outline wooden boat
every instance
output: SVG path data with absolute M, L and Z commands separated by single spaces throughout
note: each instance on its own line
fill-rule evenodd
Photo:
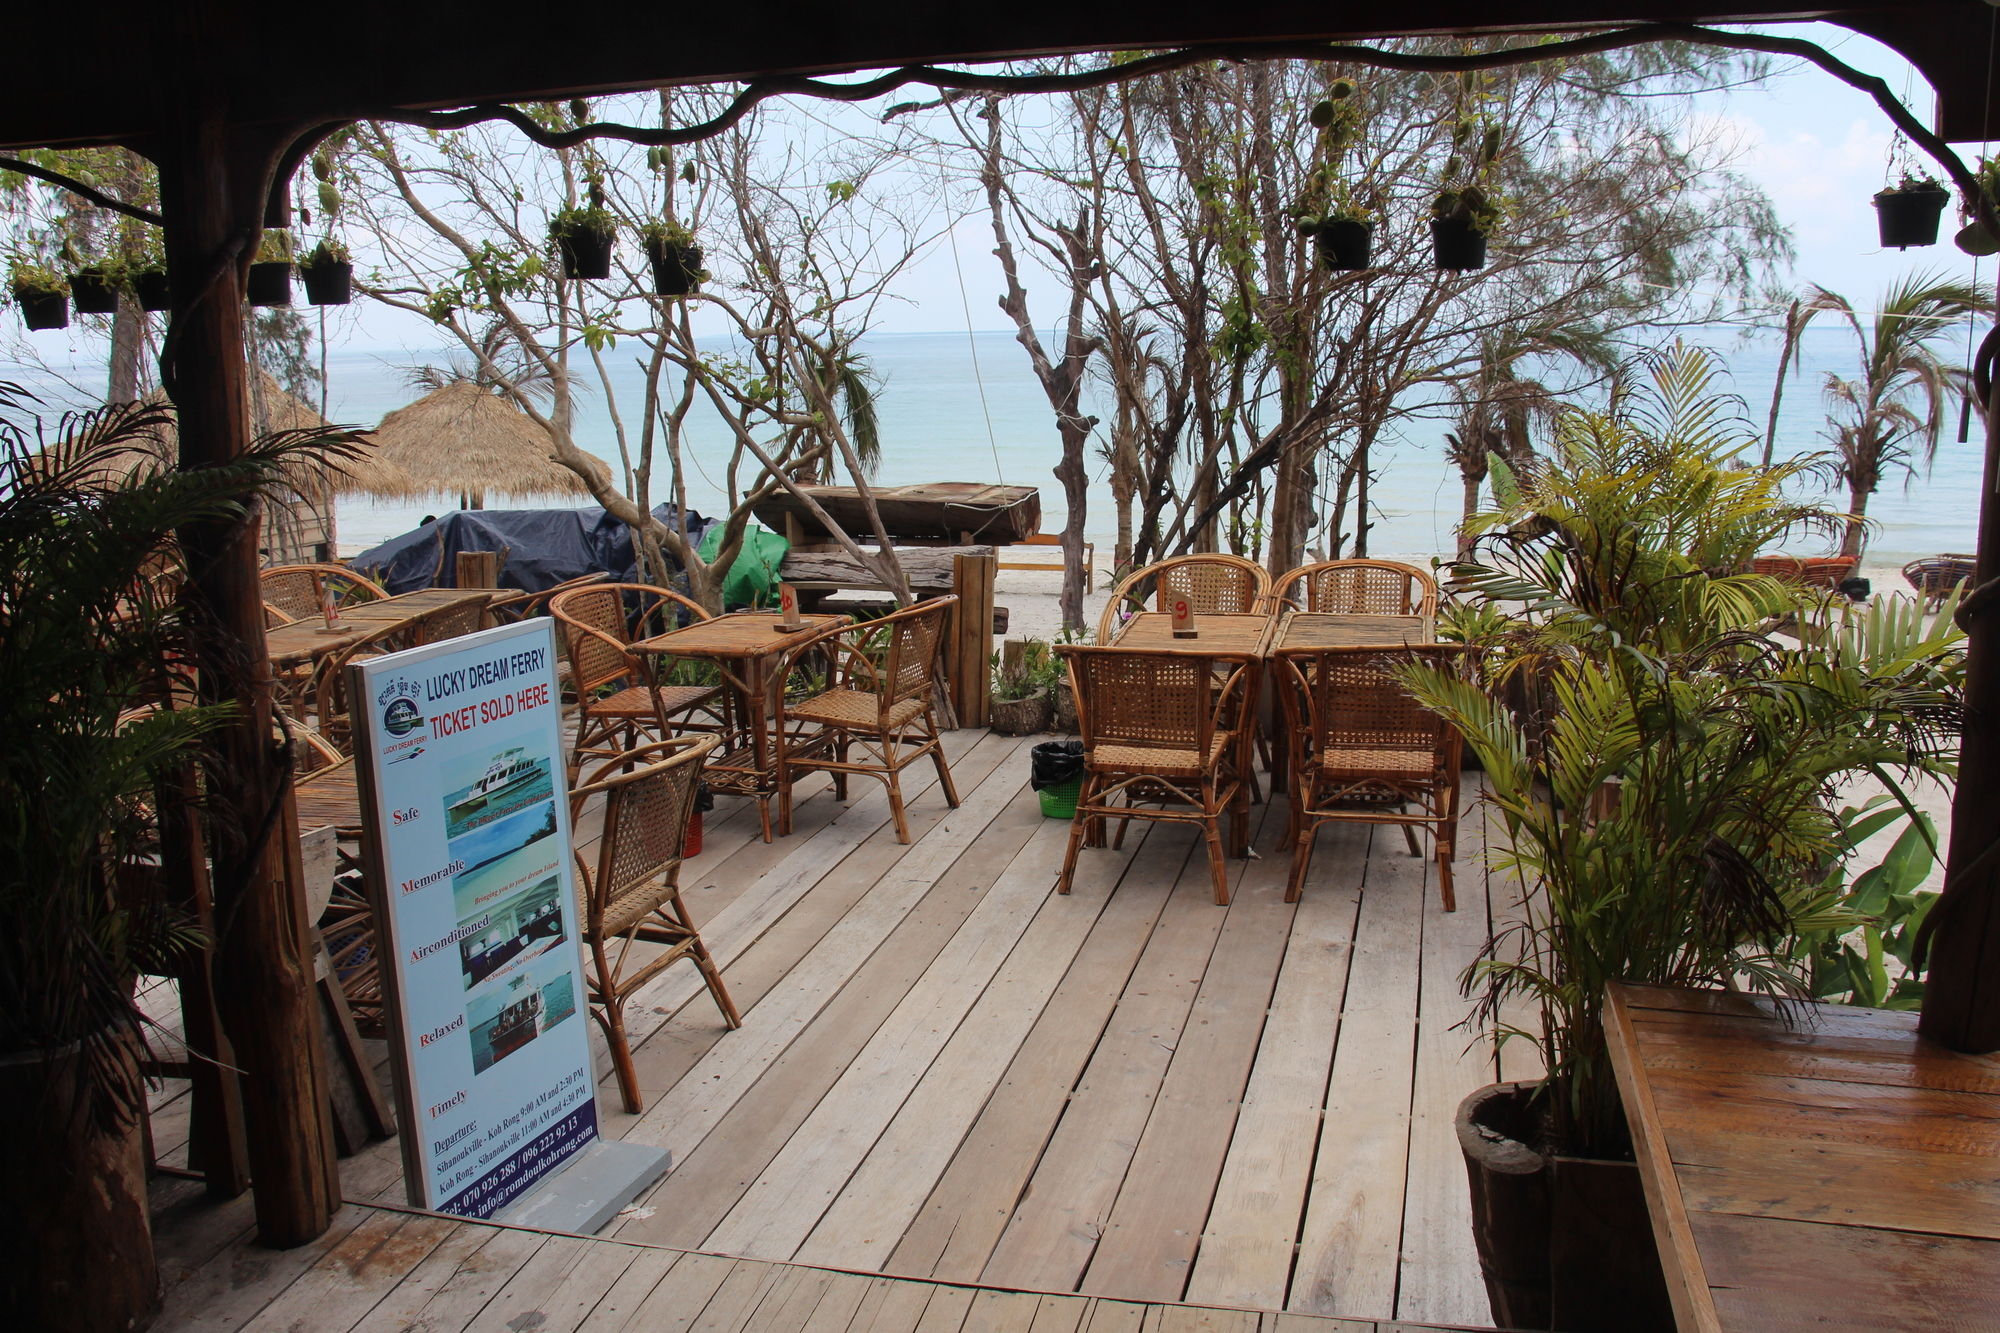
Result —
M 1037 488 L 962 482 L 937 482 L 871 489 L 887 533 L 892 540 L 942 541 L 963 544 L 1008 545 L 1038 533 L 1042 522 Z M 754 512 L 762 523 L 796 541 L 823 541 L 831 535 L 798 498 L 781 489 L 758 504 Z M 874 533 L 857 488 L 842 486 L 801 487 L 855 540 L 870 543 Z
M 489 1041 L 495 1061 L 527 1044 L 540 1034 L 542 1011 L 542 998 L 539 991 L 531 991 L 526 997 L 503 1010 L 490 1032 Z

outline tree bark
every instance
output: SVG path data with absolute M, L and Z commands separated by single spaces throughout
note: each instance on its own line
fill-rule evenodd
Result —
M 144 340 L 146 315 L 131 297 L 121 294 L 112 322 L 110 359 L 106 402 L 121 403 L 136 401 L 139 397 L 139 372 Z
M 1857 484 L 1851 487 L 1850 515 L 1846 523 L 1840 554 L 1859 559 L 1865 539 L 1865 517 L 1866 509 L 1873 487 L 1864 488 Z

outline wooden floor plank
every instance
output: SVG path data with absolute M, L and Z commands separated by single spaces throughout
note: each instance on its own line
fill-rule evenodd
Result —
M 851 1324 L 862 1302 L 880 1280 L 847 1273 L 833 1273 L 821 1298 L 803 1327 L 802 1333 L 845 1333 Z
M 737 1333 L 750 1326 L 763 1301 L 773 1292 L 788 1271 L 781 1266 L 753 1262 L 737 1261 L 698 1313 L 687 1326 L 694 1333 Z
M 693 1325 L 730 1276 L 744 1266 L 733 1260 L 690 1253 L 677 1262 L 643 1298 L 621 1327 L 634 1333 L 682 1333 Z
M 851 1333 L 906 1333 L 917 1326 L 935 1292 L 941 1289 L 922 1283 L 881 1278 L 874 1280 L 881 1285 L 881 1300 L 866 1299 L 850 1325 Z
M 1207 867 L 1197 856 L 1188 863 L 1096 1050 L 1075 1086 L 1075 1092 L 980 1280 L 995 1286 L 1074 1291 L 1089 1264 L 1127 1172 L 1152 1105 L 1165 1076 L 1228 914 L 1203 888 Z M 1161 828 L 1153 837 L 1187 837 L 1191 830 Z
M 473 1329 L 512 1333 L 531 1327 L 535 1333 L 570 1333 L 595 1322 L 600 1304 L 644 1250 L 605 1241 L 582 1241 L 558 1267 L 553 1285 L 546 1282 L 505 1287 L 472 1325 Z M 543 1260 L 555 1247 L 547 1246 L 537 1260 Z
M 640 1247 L 619 1277 L 592 1310 L 584 1325 L 594 1333 L 614 1333 L 625 1328 L 646 1299 L 686 1256 L 673 1250 Z
M 1238 884 L 1194 1005 L 1080 1288 L 1090 1294 L 1135 1300 L 1180 1301 L 1187 1285 L 1205 1218 L 1209 1212 L 1263 1032 L 1295 910 L 1283 900 L 1289 864 L 1275 855 L 1250 863 Z M 1283 825 L 1282 812 L 1274 812 L 1271 825 Z
M 1384 855 L 1383 843 L 1401 844 L 1400 832 L 1385 826 L 1375 829 L 1316 1163 L 1287 1308 L 1303 1312 L 1365 1318 L 1393 1318 L 1408 1150 L 1409 1094 L 1413 1071 L 1418 971 L 1413 962 L 1420 942 L 1424 876 L 1420 865 L 1407 856 Z
M 1097 1045 L 1152 935 L 1193 845 L 1189 836 L 1162 829 L 1148 833 L 1077 957 L 909 1227 L 885 1266 L 889 1272 L 950 1280 L 976 1280 L 987 1263 L 1064 1112 L 1078 1077 Z
M 962 1326 L 962 1333 L 1030 1333 L 1040 1306 L 1041 1297 L 1031 1292 L 985 1290 L 974 1297 Z
M 1335 825 L 1323 829 L 1291 931 L 1263 1039 L 1203 1233 L 1185 1299 L 1200 1303 L 1273 1308 L 1283 1306 L 1309 1186 L 1352 951 L 1368 838 L 1366 830 Z
M 410 1324 L 426 1333 L 455 1333 L 466 1328 L 505 1285 L 536 1255 L 551 1238 L 544 1233 L 489 1228 L 487 1243 L 468 1253 L 413 1316 Z
M 543 1308 L 576 1268 L 601 1247 L 595 1242 L 571 1236 L 550 1236 L 525 1264 L 520 1265 L 466 1325 L 467 1333 L 509 1333 L 518 1323 L 536 1324 L 547 1316 Z M 609 1246 L 610 1254 L 621 1260 L 629 1260 L 630 1249 Z M 605 1278 L 604 1287 L 608 1288 L 614 1274 Z
M 1147 1307 L 1141 1304 L 1101 1299 L 1092 1300 L 1080 1333 L 1139 1333 Z
M 912 1333 L 960 1333 L 975 1294 L 972 1289 L 961 1287 L 938 1287 L 932 1289 L 930 1297 Z
M 351 1329 L 372 1311 L 385 1287 L 393 1287 L 441 1244 L 458 1225 L 450 1221 L 393 1212 L 371 1210 L 349 1234 L 288 1286 L 243 1328 L 254 1330 L 286 1330 L 298 1327 L 332 1330 Z
M 751 1325 L 760 1333 L 800 1333 L 826 1293 L 833 1275 L 822 1270 L 807 1268 L 787 1268 L 767 1297 L 758 1307 Z
M 494 1229 L 483 1226 L 461 1224 L 453 1228 L 443 1241 L 399 1282 L 383 1294 L 356 1327 L 364 1329 L 402 1330 L 414 1325 L 419 1313 L 468 1258 L 494 1237 Z

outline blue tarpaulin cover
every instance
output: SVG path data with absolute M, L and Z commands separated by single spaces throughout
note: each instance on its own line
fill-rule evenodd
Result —
M 451 511 L 409 533 L 394 538 L 347 561 L 349 567 L 372 577 L 394 595 L 436 585 L 453 586 L 457 554 L 462 551 L 505 551 L 499 585 L 536 593 L 572 578 L 604 570 L 619 582 L 638 582 L 630 529 L 599 506 L 566 509 Z M 709 522 L 690 510 L 689 534 L 698 541 Z M 664 504 L 652 511 L 662 522 L 675 523 L 673 506 Z

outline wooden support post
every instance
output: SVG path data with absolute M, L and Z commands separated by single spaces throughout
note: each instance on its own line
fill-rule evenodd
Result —
M 952 684 L 954 702 L 960 727 L 985 727 L 989 720 L 993 608 L 996 556 L 990 555 L 956 555 L 953 562 L 953 589 L 958 598 L 947 644 L 947 675 Z
M 1975 573 L 1968 605 L 1976 603 L 1966 629 L 1965 729 L 1953 802 L 1944 888 L 1930 915 L 1929 967 L 1919 1029 L 1922 1034 L 1954 1050 L 1976 1054 L 2000 1050 L 2000 706 L 2000 560 L 2000 382 L 1988 402 L 1985 454 Z
M 192 524 L 178 534 L 190 573 L 183 595 L 194 607 L 200 697 L 235 704 L 235 714 L 209 738 L 207 856 L 214 867 L 213 894 L 219 929 L 213 955 L 217 1010 L 238 1065 L 259 1238 L 270 1246 L 293 1247 L 323 1235 L 339 1202 L 295 824 L 283 755 L 272 739 L 272 676 L 266 652 L 258 554 L 259 522 L 254 510 L 246 521 L 229 519 Z M 155 148 L 174 310 L 162 376 L 177 410 L 181 466 L 196 468 L 229 462 L 246 451 L 249 433 L 243 289 L 283 144 L 283 131 L 230 125 L 218 87 L 190 96 Z
M 462 589 L 471 588 L 491 588 L 499 586 L 500 553 L 493 551 L 461 551 L 456 555 L 455 587 Z

